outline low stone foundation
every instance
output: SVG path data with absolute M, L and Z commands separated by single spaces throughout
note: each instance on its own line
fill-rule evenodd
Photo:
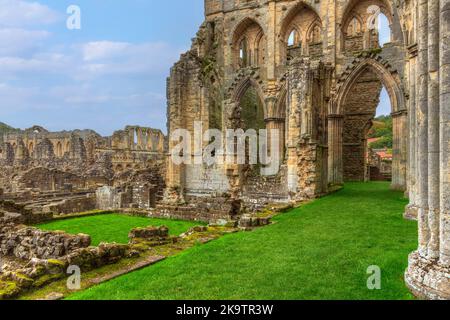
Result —
M 58 202 L 51 203 L 43 206 L 43 212 L 50 212 L 61 215 L 62 214 L 70 214 L 74 213 L 91 211 L 96 209 L 96 198 L 95 194 L 89 194 L 85 195 L 76 196 L 62 200 Z
M 10 255 L 20 259 L 29 260 L 34 258 L 41 259 L 54 259 L 62 257 L 77 249 L 88 247 L 92 241 L 89 235 L 69 235 L 63 232 L 49 232 L 30 227 L 26 227 L 21 225 L 17 226 L 13 224 L 8 224 L 0 227 L 0 253 L 6 256 Z
M 436 261 L 431 261 L 420 256 L 418 252 L 412 253 L 409 258 L 409 266 L 405 275 L 405 280 L 407 285 L 416 297 L 429 300 L 450 300 L 450 268 L 442 266 Z
M 412 220 L 417 221 L 418 217 L 418 212 L 419 208 L 415 206 L 409 205 L 406 208 L 404 216 L 404 218 L 408 220 Z
M 270 222 L 271 217 L 260 217 L 249 215 L 244 215 L 240 218 L 239 223 L 239 227 L 244 228 L 252 228 L 264 226 L 268 225 Z
M 149 247 L 153 247 L 165 245 L 178 242 L 178 238 L 169 236 L 169 230 L 166 226 L 156 227 L 151 226 L 146 228 L 136 228 L 130 231 L 128 238 L 129 238 L 129 244 L 133 246 L 134 245 L 143 245 Z

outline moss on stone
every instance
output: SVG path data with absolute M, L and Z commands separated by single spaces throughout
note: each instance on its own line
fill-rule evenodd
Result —
M 65 276 L 62 274 L 47 274 L 45 275 L 44 275 L 39 278 L 34 282 L 33 287 L 38 288 L 39 288 L 48 284 L 55 281 L 59 280 Z
M 62 268 L 62 269 L 66 267 L 66 263 L 63 262 L 63 261 L 55 259 L 50 259 L 48 260 L 47 260 L 49 267 L 55 267 Z
M 1 281 L 0 279 L 0 300 L 12 298 L 18 294 L 19 294 L 21 290 L 15 282 L 5 281 Z

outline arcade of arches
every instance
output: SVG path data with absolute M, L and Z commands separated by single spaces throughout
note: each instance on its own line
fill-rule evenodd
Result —
M 393 145 L 392 188 L 404 191 L 411 201 L 405 216 L 419 219 L 420 245 L 418 251 L 411 254 L 405 281 L 416 295 L 428 298 L 450 298 L 450 191 L 449 158 L 450 86 L 449 74 L 450 58 L 450 0 L 309 0 L 305 1 L 283 0 L 277 1 L 205 0 L 205 20 L 193 42 L 192 49 L 182 56 L 172 69 L 168 85 L 168 115 L 169 133 L 179 128 L 193 130 L 195 121 L 200 121 L 205 129 L 222 129 L 253 126 L 279 129 L 282 158 L 279 173 L 273 176 L 261 176 L 241 165 L 176 165 L 168 162 L 165 201 L 169 204 L 214 202 L 222 196 L 232 215 L 239 211 L 253 210 L 273 202 L 295 202 L 327 194 L 349 180 L 367 180 L 367 135 L 372 125 L 382 88 L 388 92 L 393 116 Z M 383 14 L 390 26 L 390 41 L 381 47 L 376 16 Z M 169 142 L 170 149 L 176 142 Z

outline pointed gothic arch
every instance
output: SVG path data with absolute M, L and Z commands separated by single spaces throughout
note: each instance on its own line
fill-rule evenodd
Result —
M 231 42 L 233 61 L 233 65 L 236 69 L 259 65 L 264 62 L 265 56 L 265 50 L 266 42 L 264 29 L 262 28 L 260 23 L 254 19 L 247 17 L 238 23 L 231 34 Z
M 344 122 L 346 118 L 346 112 L 345 107 L 347 98 L 350 94 L 352 89 L 364 74 L 370 71 L 386 89 L 389 95 L 391 104 L 394 127 L 393 167 L 392 180 L 392 189 L 406 190 L 407 144 L 407 138 L 405 133 L 408 126 L 408 120 L 405 99 L 405 94 L 401 84 L 401 81 L 396 71 L 391 69 L 388 63 L 377 56 L 372 55 L 362 59 L 356 59 L 343 73 L 338 83 L 335 100 L 330 105 L 328 124 L 329 142 L 329 171 L 330 183 L 335 184 L 342 184 L 344 181 L 344 142 L 343 138 L 344 130 Z

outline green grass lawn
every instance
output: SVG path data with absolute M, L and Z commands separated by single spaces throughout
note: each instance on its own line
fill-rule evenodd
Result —
M 113 242 L 125 244 L 128 243 L 128 234 L 132 229 L 137 227 L 158 226 L 164 225 L 168 227 L 170 235 L 179 235 L 194 226 L 200 225 L 203 223 L 195 222 L 191 222 L 175 220 L 149 218 L 141 217 L 136 217 L 118 214 L 108 214 L 95 216 L 76 218 L 52 222 L 36 226 L 41 229 L 50 231 L 59 230 L 72 234 L 84 233 L 90 235 L 92 240 L 92 245 L 96 246 L 102 242 L 112 243 Z
M 205 245 L 197 246 L 162 262 L 72 295 L 70 299 L 280 299 L 412 299 L 411 295 L 404 285 L 403 275 L 407 265 L 407 255 L 417 248 L 417 226 L 415 222 L 405 221 L 402 216 L 406 201 L 400 192 L 390 192 L 388 183 L 348 183 L 344 190 L 277 217 L 276 224 L 250 232 L 243 232 L 226 236 Z M 367 287 L 367 268 L 372 265 L 378 265 L 382 271 L 382 290 L 370 291 Z

